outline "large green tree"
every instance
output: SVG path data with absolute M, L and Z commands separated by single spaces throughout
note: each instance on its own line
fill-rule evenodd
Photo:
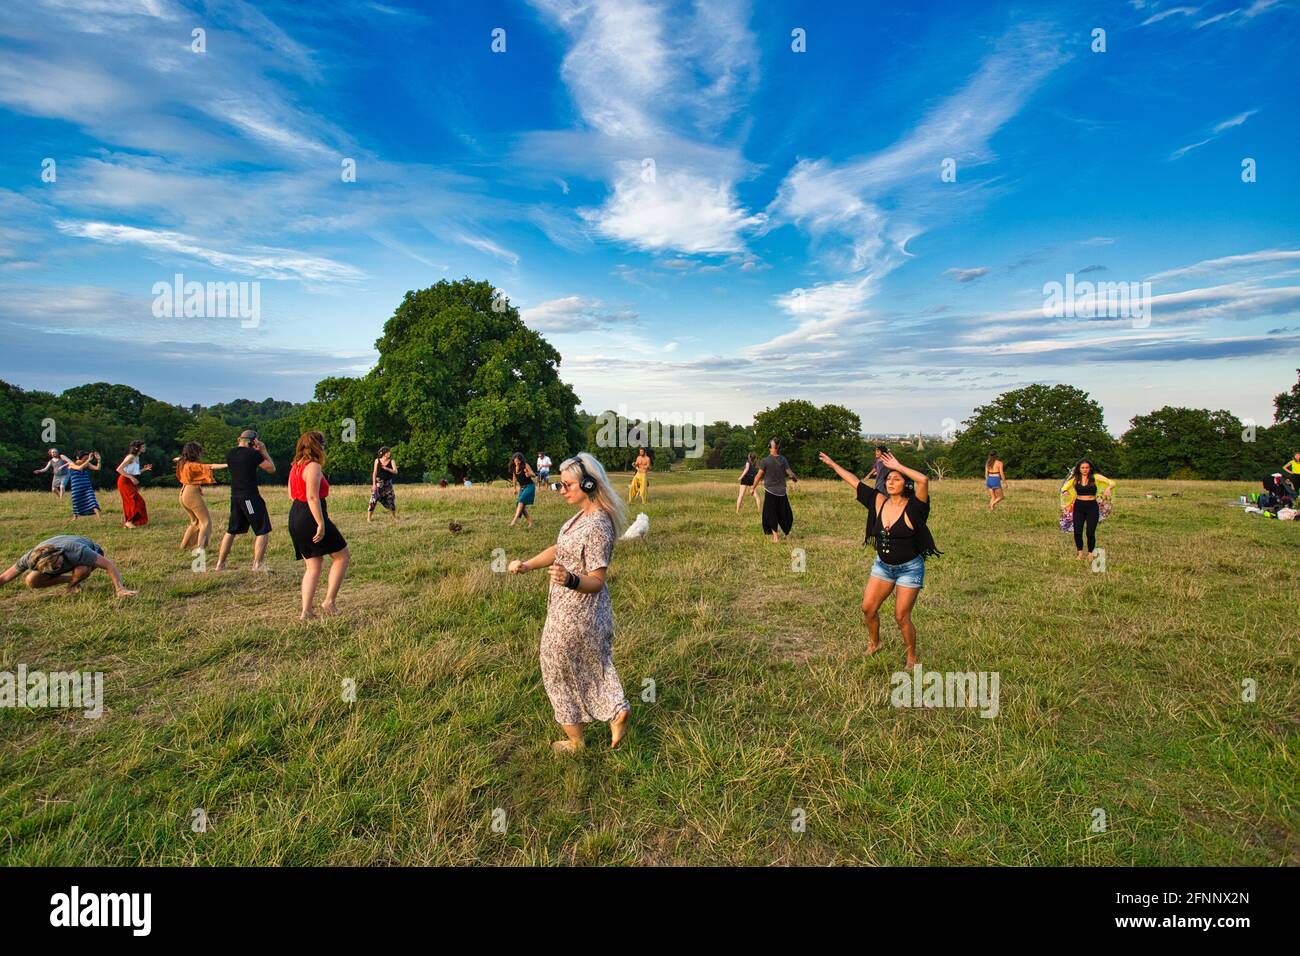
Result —
M 1013 477 L 1047 478 L 1060 476 L 1082 456 L 1091 456 L 1101 471 L 1117 471 L 1117 443 L 1105 428 L 1103 409 L 1085 392 L 1072 386 L 1035 384 L 1001 394 L 993 402 L 976 408 L 956 438 L 948 454 L 959 476 L 981 475 L 989 452 L 996 450 Z
M 303 414 L 304 424 L 326 433 L 331 472 L 336 464 L 367 471 L 379 444 L 391 445 L 409 470 L 481 479 L 504 475 L 508 457 L 517 450 L 530 457 L 544 449 L 556 460 L 580 449 L 584 435 L 573 390 L 559 378 L 560 355 L 541 335 L 525 326 L 516 309 L 487 282 L 464 279 L 406 293 L 376 344 L 380 357 L 375 369 L 358 380 L 331 379 L 318 384 L 316 399 Z
M 753 432 L 760 447 L 759 456 L 766 455 L 768 442 L 774 437 L 780 440 L 782 451 L 795 474 L 804 477 L 829 477 L 834 473 L 818 461 L 818 453 L 823 450 L 843 466 L 861 474 L 867 467 L 867 444 L 861 436 L 861 421 L 857 414 L 842 406 L 831 404 L 818 407 L 807 401 L 789 400 L 757 414 L 754 420 Z
M 1178 477 L 1220 480 L 1253 478 L 1259 469 L 1251 444 L 1258 444 L 1259 435 L 1250 431 L 1231 412 L 1166 406 L 1147 414 L 1134 417 L 1122 438 L 1124 449 L 1124 473 L 1135 477 L 1158 478 Z

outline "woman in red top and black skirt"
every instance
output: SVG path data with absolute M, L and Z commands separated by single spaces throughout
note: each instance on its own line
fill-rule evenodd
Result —
M 292 503 L 288 521 L 289 534 L 294 545 L 296 559 L 304 559 L 305 567 L 301 591 L 301 620 L 315 618 L 312 606 L 325 555 L 331 556 L 326 595 L 320 607 L 321 613 L 337 614 L 336 601 L 351 556 L 346 541 L 328 516 L 326 501 L 330 485 L 321 472 L 325 460 L 324 437 L 318 430 L 302 434 L 297 443 L 288 483 Z

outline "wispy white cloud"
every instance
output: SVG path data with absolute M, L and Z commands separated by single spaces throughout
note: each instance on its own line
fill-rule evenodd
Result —
M 455 241 L 500 259 L 513 266 L 518 266 L 520 259 L 518 254 L 502 246 L 493 240 L 483 236 L 472 235 L 465 233 L 460 233 L 454 236 Z
M 346 264 L 292 250 L 266 247 L 252 247 L 240 252 L 230 252 L 203 245 L 192 237 L 175 232 L 100 222 L 72 222 L 59 220 L 55 225 L 64 234 L 112 245 L 136 245 L 151 251 L 207 263 L 214 267 L 257 278 L 282 280 L 287 279 L 318 283 L 353 282 L 365 277 L 362 272 Z
M 1203 260 L 1188 266 L 1158 272 L 1146 277 L 1149 281 L 1159 282 L 1216 272 L 1281 264 L 1300 263 L 1300 250 L 1270 249 L 1253 252 Z
M 733 253 L 744 248 L 746 234 L 763 225 L 762 216 L 749 213 L 736 198 L 735 183 L 746 166 L 737 149 L 707 144 L 733 121 L 744 96 L 753 88 L 757 67 L 757 43 L 748 26 L 749 6 L 741 0 L 714 0 L 682 10 L 643 0 L 533 0 L 535 5 L 572 40 L 560 71 L 586 128 L 576 135 L 544 134 L 525 138 L 523 154 L 543 158 L 547 166 L 567 161 L 596 170 L 611 190 L 603 204 L 579 212 L 597 235 L 642 250 L 705 254 Z M 651 178 L 642 163 L 628 156 L 650 159 L 657 167 Z
M 633 309 L 608 307 L 601 300 L 575 295 L 551 300 L 520 310 L 522 320 L 536 331 L 550 333 L 571 333 L 603 329 L 635 323 L 640 319 Z
M 1252 116 L 1260 111 L 1256 108 L 1245 111 L 1216 124 L 1212 127 L 1208 136 L 1201 140 L 1174 150 L 1169 157 L 1169 161 L 1175 161 L 1190 152 L 1213 141 L 1225 132 L 1243 124 Z
M 1201 7 L 1191 7 L 1184 6 L 1171 8 L 1157 12 L 1149 17 L 1140 24 L 1142 26 L 1149 26 L 1167 19 L 1174 16 L 1193 16 L 1200 11 Z
M 991 270 L 987 267 L 979 267 L 967 269 L 962 269 L 953 267 L 944 271 L 943 275 L 951 275 L 958 283 L 969 283 L 987 274 Z

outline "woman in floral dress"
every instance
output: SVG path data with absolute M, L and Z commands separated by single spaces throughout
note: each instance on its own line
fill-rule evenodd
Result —
M 560 468 L 561 490 L 566 500 L 580 510 L 562 526 L 555 545 L 525 561 L 513 560 L 508 569 L 515 574 L 550 567 L 548 612 L 541 638 L 541 672 L 557 720 L 566 736 L 552 745 L 557 752 L 573 752 L 584 748 L 583 725 L 598 720 L 610 723 L 611 747 L 617 747 L 626 732 L 629 706 L 612 659 L 614 626 L 606 576 L 614 545 L 627 524 L 622 504 L 610 485 L 602 465 L 587 452 L 563 462 Z

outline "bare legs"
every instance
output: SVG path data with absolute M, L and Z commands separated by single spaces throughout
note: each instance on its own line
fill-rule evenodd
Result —
M 913 667 L 917 664 L 916 645 L 916 632 L 911 617 L 911 612 L 921 589 L 898 586 L 896 589 L 894 583 L 872 576 L 865 587 L 862 608 L 869 636 L 867 655 L 871 656 L 881 650 L 879 609 L 890 593 L 896 590 L 895 603 L 895 618 L 907 649 L 907 667 Z
M 180 496 L 180 504 L 189 517 L 189 524 L 183 535 L 181 545 L 182 550 L 189 551 L 195 548 L 201 548 L 206 551 L 211 529 L 211 519 L 200 486 L 187 485 L 182 488 Z
M 761 512 L 761 504 L 758 498 L 757 493 L 753 486 L 749 486 L 741 485 L 736 501 L 736 514 L 740 513 L 744 497 L 748 493 L 752 498 L 756 507 L 756 511 Z
M 254 537 L 252 571 L 259 571 L 265 570 L 264 557 L 270 535 L 260 535 Z M 223 537 L 220 544 L 217 562 L 213 570 L 222 571 L 237 536 L 227 532 Z
M 521 516 L 527 521 L 527 527 L 531 528 L 533 524 L 531 517 L 528 512 L 526 505 L 520 502 L 517 506 L 515 514 L 510 523 L 511 528 L 515 526 Z
M 330 565 L 327 580 L 327 593 L 319 608 L 323 614 L 332 615 L 337 613 L 336 599 L 344 579 L 350 559 L 350 549 L 345 548 L 330 555 Z M 305 566 L 301 589 L 301 612 L 300 619 L 307 620 L 317 616 L 311 607 L 325 560 L 320 557 L 309 557 L 304 559 Z
M 554 741 L 552 745 L 553 749 L 558 752 L 576 752 L 585 748 L 581 724 L 562 724 L 561 727 L 565 734 L 565 739 Z M 625 737 L 630 711 L 627 707 L 623 707 L 609 722 L 611 737 L 610 749 L 617 748 L 621 741 Z

